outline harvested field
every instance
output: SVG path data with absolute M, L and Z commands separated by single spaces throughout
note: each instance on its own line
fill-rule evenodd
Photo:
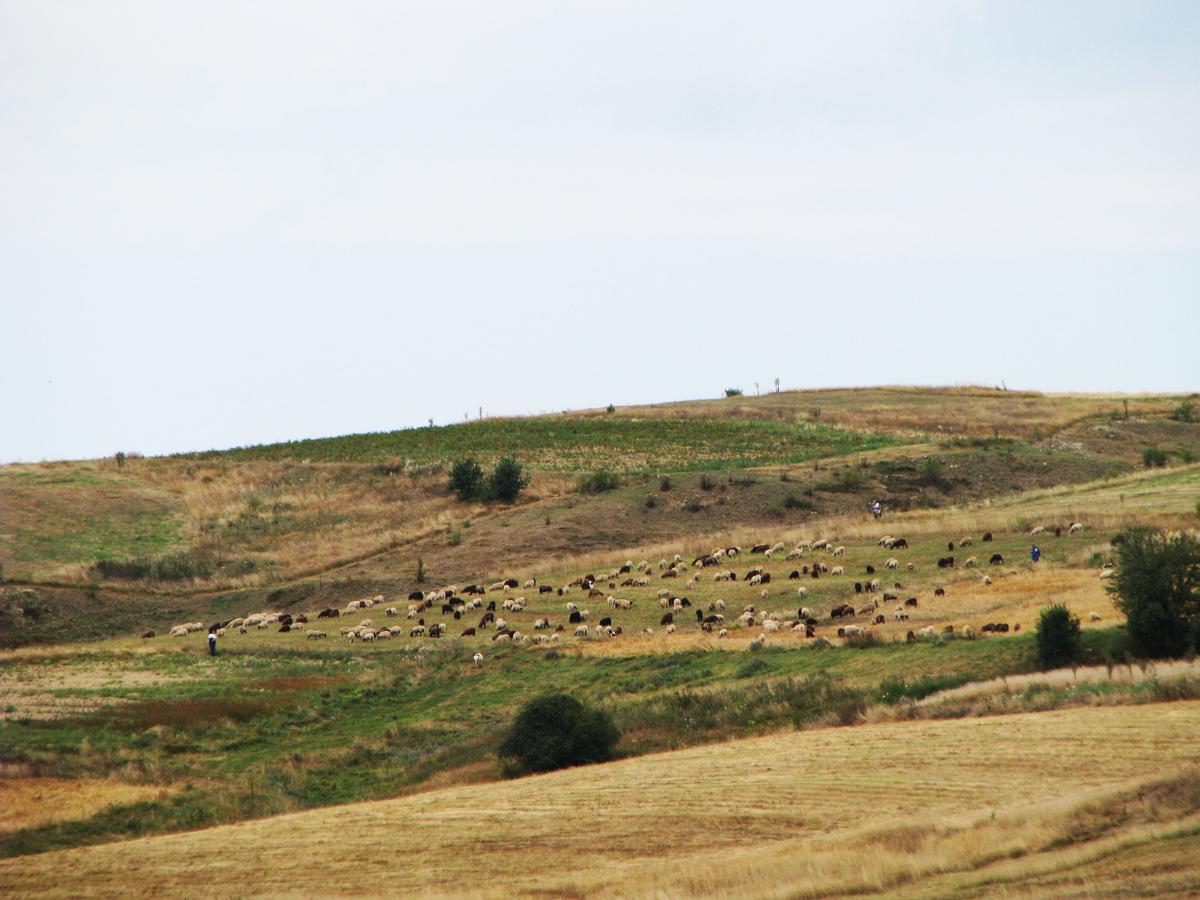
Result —
M 211 893 L 492 895 L 569 893 L 580 896 L 643 895 L 658 892 L 721 895 L 826 892 L 857 887 L 871 877 L 872 858 L 863 858 L 852 877 L 839 867 L 809 872 L 804 853 L 828 845 L 826 834 L 837 829 L 840 847 L 855 837 L 844 831 L 915 820 L 1020 822 L 1021 810 L 1069 795 L 1083 803 L 1155 773 L 1177 772 L 1196 760 L 1195 734 L 1200 727 L 1200 701 L 1127 707 L 1089 708 L 981 719 L 912 722 L 782 734 L 554 773 L 494 785 L 458 787 L 397 799 L 288 815 L 208 830 L 0 861 L 0 880 L 13 892 L 66 895 L 83 883 L 97 895 L 126 894 L 131 874 L 155 894 L 188 895 L 202 882 Z M 338 858 L 338 870 L 294 865 L 300 852 Z M 920 873 L 915 864 L 908 872 L 880 871 L 881 884 L 900 883 Z M 749 855 L 757 863 L 758 879 L 748 886 L 740 880 Z M 737 865 L 724 868 L 722 855 L 735 852 Z M 782 863 L 774 877 L 767 863 Z
M 0 778 L 0 832 L 35 827 L 55 822 L 84 819 L 110 806 L 132 803 L 162 797 L 168 792 L 162 787 L 135 785 L 100 779 L 67 779 L 31 777 L 27 778 Z

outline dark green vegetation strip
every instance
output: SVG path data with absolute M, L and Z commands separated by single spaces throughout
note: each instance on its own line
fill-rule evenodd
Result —
M 736 467 L 799 462 L 810 459 L 884 447 L 899 443 L 896 438 L 812 423 L 734 419 L 549 418 L 495 419 L 447 426 L 314 439 L 193 454 L 191 458 L 223 458 L 241 460 L 271 460 L 294 459 L 333 462 L 404 460 L 415 464 L 448 463 L 458 457 L 470 455 L 490 464 L 504 454 L 517 454 L 523 462 L 543 470 L 584 471 L 608 467 L 625 471 L 648 469 L 695 470 L 716 466 Z

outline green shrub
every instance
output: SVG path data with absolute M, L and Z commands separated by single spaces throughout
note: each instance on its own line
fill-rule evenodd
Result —
M 671 490 L 672 486 L 671 477 L 664 475 L 659 478 L 659 489 L 663 492 L 667 492 Z
M 510 456 L 505 456 L 498 461 L 489 480 L 489 497 L 504 502 L 513 502 L 530 481 L 530 476 L 516 459 Z
M 593 473 L 580 477 L 577 484 L 577 488 L 580 493 L 597 494 L 613 490 L 620 486 L 619 476 L 607 469 L 601 469 Z
M 818 489 L 830 492 L 852 493 L 860 489 L 865 485 L 865 479 L 859 470 L 848 467 L 839 471 L 831 480 L 818 485 Z
M 712 490 L 715 486 L 715 482 L 706 472 L 700 475 L 698 484 L 701 489 L 707 491 Z
M 1188 532 L 1172 535 L 1163 531 L 1146 528 L 1131 528 L 1113 538 L 1118 552 L 1117 574 L 1110 589 L 1116 596 L 1115 605 L 1127 617 L 1127 630 L 1137 652 L 1148 657 L 1178 656 L 1200 646 L 1200 542 Z
M 498 752 L 507 774 L 514 775 L 555 770 L 567 767 L 610 760 L 621 734 L 606 711 L 586 707 L 570 695 L 556 694 L 537 698 L 526 704 L 514 721 Z
M 1155 447 L 1148 447 L 1144 449 L 1142 457 L 1145 468 L 1158 467 L 1164 467 L 1168 459 L 1166 452 L 1159 448 Z
M 1055 668 L 1069 665 L 1077 660 L 1080 648 L 1081 632 L 1079 619 L 1063 604 L 1054 604 L 1042 610 L 1037 626 L 1036 639 L 1040 662 L 1044 668 Z
M 656 497 L 652 495 L 648 495 L 645 499 L 645 504 L 646 508 L 651 509 L 656 508 L 658 501 Z
M 1190 422 L 1194 421 L 1195 409 L 1195 404 L 1193 398 L 1187 398 L 1179 403 L 1170 416 L 1173 420 L 1184 422 Z
M 920 473 L 915 480 L 917 484 L 944 490 L 950 486 L 949 480 L 945 477 L 941 462 L 933 457 L 929 457 L 922 464 Z
M 740 388 L 726 388 L 724 393 L 727 398 L 738 396 L 740 396 L 743 394 L 743 390 Z
M 785 497 L 782 502 L 783 509 L 794 510 L 798 509 L 809 510 L 814 508 L 815 504 L 812 500 L 789 493 Z
M 469 501 L 482 499 L 484 484 L 484 476 L 482 468 L 477 461 L 472 458 L 465 458 L 457 461 L 453 464 L 449 479 L 449 488 L 463 501 Z
M 449 537 L 449 546 L 459 546 L 462 542 L 463 536 L 461 531 L 452 531 Z

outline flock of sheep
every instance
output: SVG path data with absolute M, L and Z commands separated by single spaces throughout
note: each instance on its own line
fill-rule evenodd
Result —
M 412 591 L 403 607 L 378 595 L 308 614 L 263 611 L 206 626 L 200 621 L 172 626 L 170 636 L 179 637 L 206 629 L 220 637 L 232 631 L 244 634 L 250 629 L 305 633 L 308 639 L 328 638 L 329 632 L 309 625 L 327 618 L 349 642 L 374 642 L 402 638 L 442 638 L 456 631 L 461 638 L 490 635 L 492 642 L 549 643 L 567 637 L 613 640 L 625 632 L 614 618 L 633 609 L 637 601 L 616 595 L 624 588 L 646 588 L 656 576 L 661 582 L 679 578 L 680 591 L 665 586 L 656 590 L 660 629 L 668 636 L 687 624 L 725 639 L 733 629 L 760 629 L 760 643 L 771 633 L 789 630 L 813 639 L 820 625 L 835 626 L 838 638 L 857 638 L 889 619 L 903 623 L 920 602 L 915 595 L 901 601 L 900 570 L 912 572 L 918 565 L 896 555 L 909 548 L 907 539 L 884 535 L 877 544 L 890 554 L 879 564 L 883 570 L 894 574 L 892 587 L 883 587 L 875 565 L 865 565 L 866 579 L 853 582 L 853 594 L 822 617 L 805 603 L 809 588 L 800 584 L 795 591 L 798 607 L 783 612 L 765 609 L 772 577 L 765 565 L 754 565 L 740 577 L 728 564 L 743 553 L 741 546 L 721 547 L 695 557 L 690 564 L 679 554 L 652 562 L 628 560 L 605 574 L 583 574 L 558 587 L 510 578 L 489 584 L 449 585 L 433 591 Z M 786 576 L 790 580 L 846 577 L 845 546 L 823 539 L 788 546 L 782 543 L 753 545 L 745 553 L 801 563 Z M 735 613 L 723 598 L 694 606 L 687 593 L 707 575 L 712 582 L 741 582 L 754 591 Z M 566 622 L 553 623 L 549 613 L 530 613 L 523 591 L 560 598 Z M 1009 632 L 1008 623 L 992 622 L 979 627 L 984 634 Z M 936 635 L 933 625 L 906 634 L 909 641 Z M 956 567 L 953 555 L 936 559 L 939 570 Z M 975 539 L 968 534 L 957 541 L 957 549 L 973 547 Z M 979 559 L 972 554 L 961 563 L 962 568 L 977 568 Z M 586 606 L 604 602 L 604 614 L 595 616 Z M 1064 530 L 1071 535 L 1083 531 L 1082 523 L 1073 523 Z M 403 615 L 408 624 L 377 624 L 377 620 L 400 619 Z M 994 566 L 1004 562 L 1002 555 L 994 552 L 988 562 Z M 1029 532 L 1033 537 L 1051 529 L 1040 525 Z M 958 633 L 972 637 L 975 631 L 968 625 Z M 980 543 L 991 542 L 991 532 L 981 535 Z M 943 586 L 935 588 L 934 597 L 946 595 Z M 655 634 L 653 624 L 642 628 L 642 633 Z M 956 541 L 947 541 L 948 551 L 956 551 Z M 984 574 L 980 584 L 992 584 L 992 578 Z M 940 630 L 951 635 L 955 627 L 947 625 Z M 353 624 L 341 624 L 347 618 L 359 620 Z M 862 616 L 864 624 L 849 621 Z

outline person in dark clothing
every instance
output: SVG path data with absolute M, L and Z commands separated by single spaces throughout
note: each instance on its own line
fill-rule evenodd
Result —
M 216 648 L 217 644 L 217 635 L 213 632 L 208 633 L 208 643 L 210 656 L 216 656 L 217 654 Z
M 1032 562 L 1037 563 L 1040 559 L 1040 548 L 1036 545 L 1032 545 L 1031 550 L 1031 558 Z

